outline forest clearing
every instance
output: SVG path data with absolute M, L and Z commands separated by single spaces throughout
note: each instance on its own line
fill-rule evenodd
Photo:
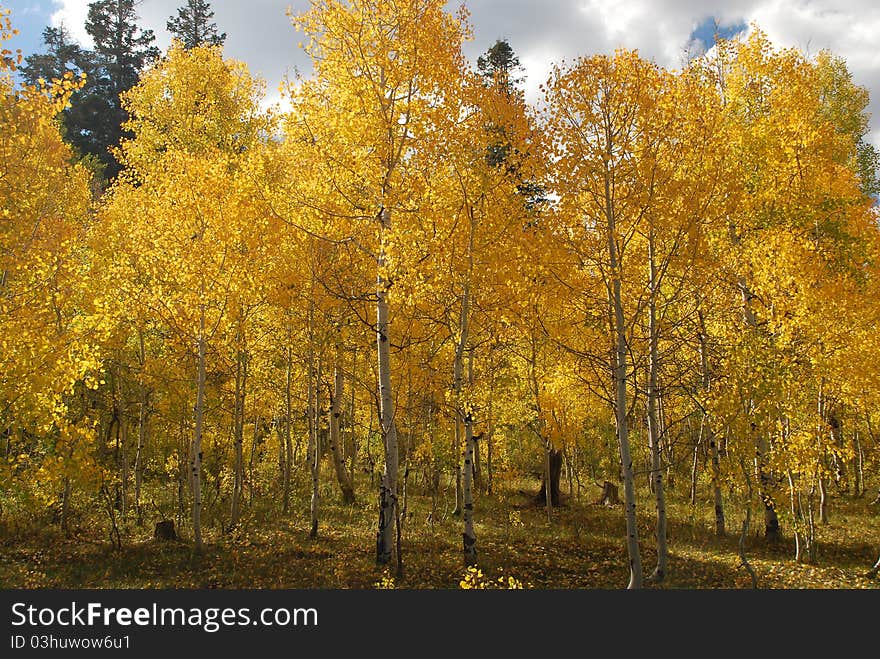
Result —
M 62 28 L 46 28 L 44 54 L 0 53 L 0 585 L 4 588 L 212 588 L 849 589 L 880 586 L 880 232 L 878 152 L 869 140 L 868 96 L 839 56 L 776 47 L 757 25 L 670 70 L 629 49 L 556 63 L 535 104 L 525 100 L 520 59 L 504 39 L 470 63 L 462 50 L 472 33 L 468 11 L 439 0 L 314 0 L 286 20 L 314 66 L 311 78 L 293 74 L 280 86 L 286 106 L 267 106 L 265 83 L 229 57 L 207 1 L 188 0 L 167 23 L 174 43 L 162 54 L 129 0 L 97 0 L 87 10 L 94 51 L 72 41 Z M 13 36 L 15 16 L 0 12 L 0 45 Z
M 329 492 L 325 529 L 318 540 L 308 538 L 308 509 L 284 520 L 270 511 L 256 511 L 233 533 L 211 530 L 203 555 L 194 555 L 191 543 L 156 541 L 147 529 L 133 529 L 121 551 L 114 548 L 80 520 L 71 538 L 54 531 L 4 531 L 0 565 L 0 583 L 21 588 L 223 589 L 461 588 L 468 575 L 461 564 L 460 521 L 446 512 L 430 525 L 431 499 L 423 493 L 412 493 L 403 546 L 404 574 L 400 579 L 395 570 L 377 567 L 371 545 L 373 506 L 361 503 L 351 506 L 335 502 Z M 616 589 L 627 580 L 626 555 L 620 541 L 624 529 L 620 508 L 591 504 L 586 494 L 600 492 L 595 486 L 555 512 L 553 524 L 548 524 L 544 510 L 519 492 L 506 499 L 491 497 L 483 498 L 477 532 L 481 540 L 480 569 L 483 578 L 470 581 L 498 588 L 497 578 L 515 579 L 522 588 L 582 589 Z M 878 588 L 880 581 L 867 575 L 878 542 L 876 514 L 861 501 L 841 503 L 839 516 L 821 530 L 816 565 L 795 562 L 792 538 L 769 545 L 753 530 L 746 541 L 746 555 L 757 574 L 759 589 L 839 589 Z M 669 578 L 650 587 L 680 589 L 728 589 L 752 587 L 751 577 L 741 565 L 738 534 L 719 539 L 714 534 L 710 500 L 699 501 L 699 507 L 673 500 L 670 509 Z M 643 537 L 650 538 L 652 522 L 646 511 L 640 521 Z M 644 554 L 646 563 L 656 562 L 656 553 L 647 542 Z

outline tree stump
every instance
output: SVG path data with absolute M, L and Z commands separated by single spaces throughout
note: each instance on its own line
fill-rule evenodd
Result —
M 608 481 L 604 481 L 602 488 L 602 494 L 600 499 L 595 503 L 598 505 L 604 505 L 609 507 L 621 504 L 620 503 L 618 486 Z
M 178 539 L 175 531 L 173 520 L 163 520 L 155 523 L 154 534 L 154 539 L 162 541 L 175 541 Z

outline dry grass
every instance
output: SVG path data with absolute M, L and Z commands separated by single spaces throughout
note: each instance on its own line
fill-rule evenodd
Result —
M 84 522 L 73 538 L 65 538 L 53 527 L 0 529 L 0 587 L 13 588 L 373 588 L 384 573 L 374 563 L 376 509 L 372 496 L 364 496 L 369 484 L 361 483 L 359 503 L 343 507 L 331 488 L 324 494 L 320 538 L 308 540 L 308 505 L 300 505 L 286 517 L 268 508 L 251 509 L 237 532 L 222 535 L 217 528 L 206 528 L 206 549 L 196 556 L 188 543 L 157 543 L 150 538 L 148 528 L 125 527 L 127 540 L 121 552 L 113 549 L 98 521 Z M 548 524 L 545 508 L 533 506 L 522 490 L 538 490 L 534 482 L 510 482 L 508 495 L 478 498 L 476 516 L 480 567 L 488 577 L 513 576 L 531 588 L 576 589 L 618 589 L 628 582 L 622 509 L 591 505 L 587 499 L 568 500 Z M 855 501 L 840 497 L 834 501 L 832 521 L 819 529 L 817 565 L 796 564 L 791 536 L 769 546 L 752 528 L 746 548 L 762 588 L 878 588 L 880 581 L 864 577 L 880 549 L 880 518 L 864 499 Z M 670 562 L 667 580 L 653 588 L 747 588 L 751 584 L 737 557 L 737 536 L 714 537 L 711 504 L 702 500 L 694 507 L 673 492 L 669 504 Z M 411 486 L 403 540 L 404 576 L 394 581 L 398 588 L 457 588 L 462 577 L 460 520 L 440 509 L 432 525 L 429 517 L 431 499 Z M 647 490 L 640 493 L 640 534 L 646 575 L 655 564 L 653 506 Z M 745 511 L 740 503 L 728 503 L 728 529 L 738 529 Z M 296 501 L 308 501 L 301 491 Z

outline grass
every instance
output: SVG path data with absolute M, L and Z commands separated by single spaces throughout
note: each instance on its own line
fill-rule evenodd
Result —
M 268 509 L 252 508 L 237 531 L 226 535 L 211 527 L 205 529 L 206 545 L 202 554 L 195 554 L 189 542 L 165 543 L 151 539 L 152 527 L 126 526 L 124 548 L 114 550 L 99 522 L 85 523 L 68 539 L 54 527 L 0 528 L 0 585 L 4 588 L 259 588 L 374 588 L 384 574 L 374 563 L 376 506 L 364 482 L 356 505 L 342 506 L 335 490 L 328 487 L 323 497 L 319 539 L 308 539 L 308 505 L 300 505 L 287 516 Z M 479 565 L 486 577 L 513 576 L 531 589 L 615 589 L 625 587 L 629 578 L 622 509 L 591 505 L 587 499 L 570 499 L 553 513 L 553 522 L 548 524 L 545 508 L 533 506 L 522 490 L 538 491 L 535 482 L 513 482 L 506 496 L 479 496 L 476 507 Z M 784 589 L 811 588 L 851 589 L 880 587 L 880 581 L 864 577 L 880 550 L 880 518 L 864 499 L 854 501 L 842 495 L 833 501 L 831 523 L 819 527 L 817 565 L 796 564 L 791 534 L 770 545 L 758 536 L 754 522 L 745 550 L 763 588 Z M 738 558 L 738 531 L 745 511 L 741 504 L 727 503 L 728 537 L 715 538 L 711 503 L 700 499 L 695 507 L 672 491 L 668 505 L 670 554 L 667 580 L 647 587 L 669 589 L 746 588 L 752 585 Z M 442 512 L 430 523 L 431 499 L 411 486 L 403 542 L 404 575 L 395 581 L 396 587 L 418 589 L 458 588 L 463 575 L 460 519 Z M 639 528 L 645 573 L 650 574 L 655 564 L 653 503 L 647 490 L 639 492 Z M 295 501 L 308 501 L 301 492 Z

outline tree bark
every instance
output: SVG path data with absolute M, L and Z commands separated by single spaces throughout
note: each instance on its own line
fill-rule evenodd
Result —
M 124 522 L 128 512 L 128 508 L 130 472 L 128 452 L 129 438 L 129 424 L 127 416 L 123 414 L 120 423 L 122 435 L 122 447 L 121 451 L 122 475 L 120 513 Z
M 606 162 L 605 181 L 605 205 L 608 239 L 609 266 L 612 278 L 610 290 L 616 340 L 615 359 L 613 365 L 613 376 L 615 396 L 615 417 L 624 489 L 624 497 L 626 521 L 626 542 L 630 565 L 630 580 L 627 589 L 638 589 L 642 587 L 643 576 L 638 534 L 633 466 L 629 442 L 629 430 L 627 418 L 627 355 L 628 351 L 619 258 L 617 244 L 617 233 L 611 186 L 611 176 L 608 163 L 613 162 L 612 141 L 610 130 L 606 140 L 609 153 Z
M 464 562 L 466 566 L 476 565 L 477 552 L 476 539 L 473 521 L 474 507 L 473 491 L 474 483 L 476 447 L 473 428 L 474 419 L 469 402 L 464 399 L 464 357 L 470 335 L 470 283 L 469 278 L 473 265 L 472 251 L 473 245 L 474 220 L 471 215 L 469 246 L 469 270 L 462 289 L 459 323 L 458 340 L 454 357 L 453 380 L 456 410 L 456 432 L 463 424 L 465 443 L 465 449 L 463 457 L 463 464 L 460 469 L 461 483 L 461 505 L 463 525 L 463 548 Z M 468 386 L 473 385 L 473 353 L 469 353 Z
M 310 530 L 309 537 L 313 539 L 318 537 L 320 494 L 319 490 L 320 444 L 320 406 L 319 402 L 320 388 L 320 358 L 316 361 L 314 351 L 314 305 L 312 296 L 309 311 L 308 384 L 308 398 L 307 409 L 309 433 L 309 437 L 307 454 L 310 466 L 312 487 L 310 506 Z
M 65 477 L 64 482 L 64 487 L 62 497 L 60 524 L 62 532 L 68 535 L 70 531 L 70 511 L 71 483 L 69 477 Z
M 725 518 L 721 488 L 720 459 L 718 443 L 711 426 L 708 415 L 704 410 L 702 424 L 710 439 L 709 444 L 711 459 L 711 479 L 713 492 L 716 536 L 721 537 L 726 536 Z M 703 390 L 708 393 L 711 385 L 711 379 L 708 358 L 708 345 L 705 318 L 699 298 L 698 299 L 698 314 L 701 368 L 703 381 Z
M 241 499 L 243 487 L 243 471 L 244 467 L 243 454 L 243 442 L 245 407 L 247 380 L 247 355 L 241 343 L 243 337 L 239 329 L 239 347 L 236 353 L 236 364 L 234 402 L 233 427 L 234 463 L 233 476 L 233 489 L 232 493 L 230 527 L 235 527 L 239 522 L 241 510 Z
M 770 477 L 767 473 L 765 465 L 765 457 L 769 449 L 768 443 L 762 432 L 755 437 L 756 452 L 755 465 L 759 488 L 759 495 L 764 508 L 765 539 L 775 541 L 779 539 L 779 524 L 775 502 L 770 491 Z
M 535 498 L 535 502 L 546 505 L 547 501 L 548 482 L 549 482 L 550 502 L 552 507 L 558 507 L 561 505 L 560 486 L 563 458 L 563 452 L 552 447 L 545 449 L 544 473 L 542 480 L 541 488 Z
M 477 561 L 477 550 L 476 539 L 473 521 L 474 506 L 473 497 L 473 462 L 477 437 L 473 436 L 473 420 L 469 416 L 465 418 L 465 427 L 466 449 L 463 470 L 463 523 L 464 527 L 463 534 L 463 553 L 465 566 L 474 566 Z
M 391 229 L 391 217 L 389 209 L 383 209 L 379 215 L 380 231 L 380 253 L 378 261 L 377 292 L 376 312 L 377 316 L 376 332 L 377 344 L 379 395 L 380 411 L 380 424 L 385 450 L 385 461 L 380 490 L 379 505 L 379 521 L 377 535 L 377 564 L 389 564 L 392 559 L 397 502 L 398 465 L 399 464 L 397 431 L 391 375 L 390 334 L 390 313 L 388 298 L 391 283 L 385 279 L 385 231 Z
M 802 546 L 801 535 L 799 530 L 803 516 L 796 503 L 796 496 L 795 491 L 794 478 L 791 469 L 787 473 L 789 483 L 790 501 L 790 506 L 793 523 L 793 529 L 795 544 L 795 562 L 801 562 L 802 556 Z
M 284 459 L 283 463 L 282 486 L 283 513 L 288 514 L 290 506 L 290 496 L 291 474 L 293 458 L 292 430 L 292 348 L 289 344 L 286 350 L 285 398 L 284 400 L 285 408 L 283 442 L 283 451 Z
M 349 395 L 349 407 L 348 411 L 349 419 L 348 429 L 349 443 L 348 459 L 349 477 L 350 481 L 354 484 L 354 479 L 357 461 L 358 449 L 358 445 L 356 433 L 356 402 L 354 380 L 353 380 Z M 354 349 L 352 359 L 352 377 L 354 378 L 357 373 L 357 360 L 358 350 Z
M 661 448 L 661 436 L 658 417 L 658 402 L 660 395 L 658 386 L 659 368 L 659 328 L 657 320 L 657 297 L 659 293 L 659 285 L 655 257 L 655 239 L 653 225 L 649 232 L 648 254 L 649 258 L 649 339 L 650 343 L 648 389 L 648 437 L 652 459 L 652 479 L 656 505 L 657 521 L 657 543 L 658 563 L 651 577 L 658 583 L 663 581 L 667 571 L 668 548 L 667 543 L 667 524 Z
M 329 424 L 329 442 L 338 483 L 340 487 L 343 503 L 348 504 L 355 503 L 355 492 L 344 462 L 341 441 L 341 434 L 340 429 L 343 410 L 344 382 L 343 363 L 343 347 L 341 341 L 336 345 L 336 351 L 334 371 L 334 389 L 331 404 Z
M 150 395 L 148 391 L 142 390 L 141 400 L 139 408 L 138 429 L 138 440 L 135 458 L 134 470 L 135 474 L 135 506 L 138 527 L 143 525 L 143 512 L 141 504 L 141 498 L 147 430 L 146 428 L 149 415 L 149 404 Z
M 255 414 L 253 424 L 253 436 L 248 464 L 246 483 L 248 487 L 248 501 L 252 507 L 255 494 L 255 480 L 254 472 L 256 456 L 256 449 L 260 438 L 261 418 Z

